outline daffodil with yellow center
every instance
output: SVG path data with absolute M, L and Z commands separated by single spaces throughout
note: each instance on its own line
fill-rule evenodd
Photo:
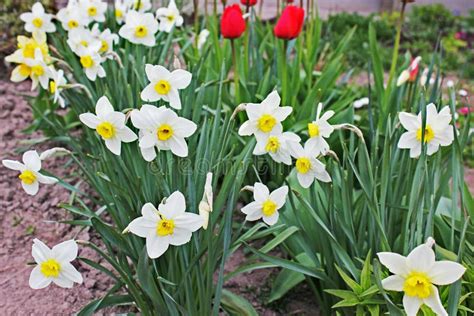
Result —
M 79 22 L 75 20 L 69 20 L 67 23 L 67 24 L 69 28 L 70 29 L 74 29 L 78 27 L 79 26 Z
M 141 210 L 142 216 L 135 219 L 129 224 L 126 230 L 138 236 L 146 239 L 146 248 L 148 256 L 153 259 L 161 256 L 171 246 L 180 246 L 190 241 L 193 233 L 203 226 L 204 220 L 200 215 L 188 212 L 186 212 L 186 203 L 184 195 L 180 191 L 175 191 L 160 204 L 157 209 L 150 203 L 146 203 Z
M 21 64 L 20 66 L 19 64 L 19 72 L 22 76 L 26 77 L 30 76 L 32 70 L 29 66 L 25 64 Z
M 116 131 L 114 126 L 112 123 L 105 121 L 97 125 L 96 129 L 97 133 L 105 139 L 109 139 L 115 136 L 116 135 Z
M 74 283 L 82 283 L 83 279 L 81 275 L 71 263 L 77 257 L 78 249 L 77 243 L 73 240 L 65 241 L 55 246 L 51 250 L 46 244 L 35 238 L 33 242 L 32 253 L 33 257 L 37 265 L 31 272 L 29 280 L 30 287 L 34 289 L 41 289 L 46 287 L 52 283 L 64 288 L 71 288 Z
M 320 135 L 319 128 L 319 126 L 317 124 L 313 123 L 308 123 L 308 133 L 310 137 L 315 137 Z
M 445 106 L 438 112 L 436 105 L 431 103 L 426 106 L 426 117 L 422 117 L 423 115 L 422 111 L 416 115 L 411 113 L 403 112 L 399 113 L 399 119 L 401 124 L 407 131 L 402 134 L 398 142 L 398 148 L 405 149 L 410 149 L 410 157 L 415 158 L 420 156 L 424 146 L 426 149 L 426 154 L 430 156 L 437 152 L 441 146 L 448 146 L 454 141 L 454 131 L 451 123 L 452 117 L 449 105 Z
M 85 68 L 90 68 L 94 66 L 94 62 L 91 56 L 89 55 L 85 55 L 80 57 L 80 61 L 81 65 Z
M 411 272 L 406 278 L 403 286 L 403 290 L 405 293 L 407 295 L 423 299 L 429 297 L 431 294 L 431 290 L 432 284 L 429 278 L 425 273 L 415 272 Z
M 109 49 L 109 45 L 106 40 L 101 40 L 101 46 L 99 50 L 100 53 L 104 53 L 108 51 Z
M 171 235 L 173 234 L 175 225 L 173 220 L 163 218 L 158 222 L 156 230 L 156 234 L 159 236 L 164 236 Z
M 28 185 L 29 185 L 33 184 L 36 180 L 37 178 L 33 171 L 28 170 L 23 170 L 19 176 L 19 179 L 24 183 Z
M 126 121 L 126 117 L 124 113 L 117 111 L 115 111 L 112 105 L 106 96 L 102 96 L 97 102 L 96 107 L 96 115 L 89 113 L 83 113 L 79 115 L 80 121 L 88 127 L 95 130 L 103 139 L 107 148 L 114 154 L 119 156 L 121 153 L 121 143 L 124 142 L 128 143 L 136 140 L 137 137 L 130 128 L 125 125 Z
M 42 67 L 44 66 L 37 64 L 39 65 L 35 65 L 31 67 L 31 73 L 37 76 L 42 76 L 45 72 L 44 68 Z
M 164 124 L 160 126 L 157 131 L 157 136 L 160 141 L 165 141 L 169 139 L 173 136 L 173 129 L 170 125 L 166 124 Z
M 328 172 L 326 171 L 325 166 L 321 161 L 317 159 L 319 153 L 319 149 L 306 143 L 304 147 L 299 143 L 292 144 L 292 156 L 296 159 L 295 166 L 296 175 L 298 180 L 300 184 L 303 188 L 309 188 L 316 179 L 323 182 L 331 182 L 331 178 Z
M 265 147 L 265 149 L 267 152 L 276 153 L 280 147 L 280 142 L 277 136 L 270 136 L 267 141 L 267 143 Z
M 277 204 L 270 200 L 266 200 L 263 204 L 262 206 L 262 210 L 263 214 L 264 215 L 268 217 L 271 216 L 276 212 L 277 208 Z
M 382 252 L 377 254 L 380 262 L 393 274 L 382 280 L 382 287 L 388 291 L 393 291 L 404 292 L 403 303 L 404 309 L 408 316 L 417 316 L 419 310 L 423 304 L 427 305 L 436 315 L 448 316 L 440 299 L 436 285 L 444 286 L 456 282 L 464 273 L 466 269 L 461 264 L 450 261 L 436 261 L 434 252 L 432 248 L 435 243 L 434 239 L 429 237 L 425 244 L 420 245 L 411 251 L 406 257 L 396 253 L 388 252 Z
M 55 178 L 42 175 L 39 171 L 41 170 L 41 160 L 39 155 L 35 150 L 31 150 L 24 153 L 22 159 L 23 163 L 18 161 L 10 160 L 2 160 L 2 163 L 6 168 L 20 172 L 18 177 L 21 181 L 22 187 L 28 195 L 36 195 L 39 189 L 39 183 L 48 184 L 53 184 L 57 182 Z
M 427 125 L 425 128 L 424 135 L 424 142 L 427 143 L 431 142 L 435 136 L 433 129 L 432 130 L 431 126 Z M 420 142 L 422 141 L 423 133 L 423 129 L 421 128 L 419 128 L 416 133 L 416 139 Z
M 115 15 L 116 19 L 121 20 L 123 17 L 123 11 L 119 9 L 115 9 Z
M 49 90 L 51 94 L 54 94 L 55 93 L 57 88 L 56 87 L 56 82 L 53 80 L 52 79 L 49 83 Z
M 160 23 L 160 31 L 169 33 L 174 27 L 180 27 L 183 23 L 183 18 L 180 14 L 179 10 L 178 10 L 174 0 L 170 0 L 168 7 L 164 7 L 160 8 L 156 11 L 156 16 Z
M 87 12 L 90 17 L 93 17 L 97 15 L 97 8 L 94 6 L 90 6 L 89 8 L 88 6 Z
M 266 138 L 270 136 L 271 133 L 282 133 L 283 128 L 281 122 L 287 118 L 292 111 L 292 107 L 279 107 L 281 99 L 277 91 L 272 91 L 260 104 L 256 103 L 249 103 L 245 105 L 245 110 L 249 119 L 242 124 L 239 129 L 239 135 L 246 136 L 255 135 L 259 139 Z
M 140 25 L 135 28 L 135 36 L 139 38 L 143 38 L 143 37 L 147 36 L 148 32 L 148 31 L 145 25 Z
M 158 94 L 165 95 L 171 90 L 171 86 L 168 80 L 159 80 L 155 85 L 155 89 Z
M 32 21 L 32 24 L 37 28 L 41 28 L 41 27 L 43 24 L 43 20 L 41 18 L 37 17 L 38 18 L 34 18 Z
M 308 173 L 312 166 L 311 165 L 311 161 L 309 158 L 305 157 L 301 157 L 297 159 L 295 164 L 296 168 L 299 173 L 304 174 Z
M 277 123 L 277 121 L 275 117 L 269 114 L 263 114 L 258 120 L 258 127 L 262 132 L 266 133 L 270 132 Z
M 253 191 L 254 201 L 244 206 L 241 210 L 246 216 L 246 221 L 255 221 L 261 219 L 268 225 L 274 225 L 278 221 L 279 215 L 278 211 L 285 203 L 288 192 L 288 186 L 283 186 L 270 193 L 269 189 L 262 183 L 256 182 L 253 187 Z
M 53 259 L 47 259 L 47 260 L 41 263 L 40 266 L 40 272 L 47 278 L 56 278 L 58 277 L 61 270 L 61 266 L 59 262 L 57 260 Z

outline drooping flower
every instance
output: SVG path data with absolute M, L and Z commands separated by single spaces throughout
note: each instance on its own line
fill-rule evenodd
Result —
M 29 286 L 34 289 L 41 289 L 46 287 L 52 283 L 64 288 L 71 288 L 74 282 L 81 284 L 83 280 L 82 276 L 70 262 L 77 258 L 78 248 L 77 243 L 73 240 L 68 240 L 56 245 L 51 250 L 48 246 L 38 239 L 34 239 L 32 249 L 32 256 L 37 264 L 30 274 L 29 282 Z
M 388 268 L 390 272 L 394 274 L 382 280 L 382 285 L 385 290 L 404 292 L 403 303 L 404 309 L 408 316 L 416 316 L 421 306 L 425 304 L 431 308 L 433 312 L 439 315 L 448 315 L 444 308 L 440 299 L 436 285 L 447 285 L 453 283 L 462 277 L 466 269 L 459 263 L 448 261 L 435 261 L 435 254 L 431 247 L 433 243 L 432 238 L 429 238 L 428 242 L 417 247 L 411 251 L 407 257 L 391 252 L 381 252 L 377 254 L 381 263 Z
M 96 115 L 89 113 L 85 113 L 78 115 L 81 122 L 90 128 L 95 129 L 97 133 L 101 136 L 104 141 L 107 148 L 114 154 L 119 156 L 121 152 L 121 143 L 123 142 L 127 143 L 135 141 L 137 137 L 130 128 L 125 125 L 126 121 L 126 117 L 124 113 L 115 110 L 106 96 L 102 96 L 97 102 L 96 107 Z
M 198 35 L 197 42 L 197 46 L 198 50 L 202 50 L 202 49 L 204 46 L 210 33 L 207 29 L 203 29 Z
M 243 207 L 241 210 L 246 216 L 246 221 L 255 221 L 262 218 L 265 223 L 269 225 L 274 225 L 278 221 L 279 215 L 278 210 L 284 205 L 288 192 L 288 186 L 283 186 L 275 190 L 270 193 L 268 188 L 262 183 L 258 182 L 254 184 L 253 191 L 254 201 Z
M 148 11 L 152 8 L 151 0 L 127 0 L 130 4 L 130 9 L 133 10 L 137 11 L 142 13 Z
M 157 9 L 156 14 L 157 19 L 160 21 L 159 28 L 160 31 L 169 33 L 174 26 L 178 27 L 182 26 L 184 20 L 176 6 L 175 0 L 170 0 L 169 4 L 167 8 L 161 8 Z
M 53 102 L 55 103 L 59 102 L 59 104 L 63 109 L 65 106 L 65 101 L 61 94 L 62 91 L 64 86 L 67 82 L 64 76 L 64 74 L 63 70 L 57 70 L 57 71 L 51 66 L 49 67 L 51 76 L 50 78 L 49 85 L 49 89 L 50 93 L 54 96 Z
M 281 99 L 277 91 L 275 90 L 268 95 L 260 104 L 250 103 L 246 105 L 245 110 L 249 119 L 250 120 L 244 122 L 239 129 L 238 134 L 244 136 L 248 136 L 253 134 L 258 138 L 266 138 L 271 132 L 276 133 L 281 133 L 283 128 L 281 122 L 287 118 L 292 111 L 293 108 L 288 106 L 283 107 L 279 107 Z
M 203 226 L 203 219 L 197 214 L 186 212 L 186 204 L 184 195 L 180 191 L 175 191 L 163 202 L 158 206 L 158 210 L 154 207 L 152 203 L 147 203 L 141 208 L 142 216 L 135 219 L 129 224 L 128 229 L 134 234 L 146 239 L 146 248 L 149 257 L 153 259 L 157 258 L 164 254 L 169 247 L 169 245 L 178 246 L 182 245 L 190 241 L 193 233 Z
M 306 142 L 305 147 L 313 148 L 316 153 L 317 151 L 317 155 L 322 154 L 324 155 L 329 149 L 329 145 L 325 139 L 330 137 L 335 128 L 327 122 L 331 117 L 335 114 L 334 111 L 326 111 L 321 117 L 322 107 L 322 103 L 319 103 L 317 110 L 316 120 L 308 124 L 308 132 L 309 138 Z
M 30 33 L 35 31 L 44 32 L 55 32 L 56 28 L 54 24 L 51 20 L 52 20 L 53 15 L 45 12 L 44 8 L 40 2 L 36 2 L 32 7 L 32 11 L 30 12 L 20 14 L 20 19 L 25 22 L 25 30 Z
M 105 13 L 107 9 L 107 3 L 100 0 L 79 0 L 79 7 L 81 11 L 82 9 L 83 15 L 87 16 L 90 22 L 94 21 L 99 22 L 104 22 L 105 20 Z
M 203 224 L 202 226 L 204 230 L 206 230 L 208 226 L 209 218 L 210 214 L 213 210 L 213 197 L 212 180 L 213 174 L 209 171 L 206 176 L 206 181 L 204 187 L 204 191 L 203 196 L 200 202 L 198 207 L 199 211 L 199 215 L 203 218 Z
M 22 159 L 23 163 L 18 161 L 10 160 L 2 160 L 2 164 L 7 168 L 13 170 L 20 171 L 19 179 L 21 180 L 22 186 L 26 193 L 30 195 L 36 195 L 39 189 L 39 183 L 48 184 L 53 184 L 59 181 L 55 178 L 51 177 L 42 175 L 39 171 L 41 170 L 41 160 L 38 154 L 35 150 L 31 150 L 24 153 Z
M 283 11 L 274 28 L 274 34 L 277 38 L 289 40 L 298 37 L 303 27 L 304 22 L 304 18 L 305 12 L 303 8 L 297 7 L 292 5 L 288 5 Z
M 187 119 L 180 117 L 173 111 L 164 107 L 156 107 L 145 103 L 140 110 L 133 110 L 131 114 L 131 119 L 134 126 L 140 130 L 139 137 L 139 145 L 142 155 L 146 161 L 152 161 L 156 156 L 155 146 L 159 150 L 171 150 L 172 153 L 180 157 L 187 157 L 188 153 L 188 147 L 185 138 L 190 137 L 197 130 L 197 125 L 193 122 Z
M 59 10 L 57 14 L 57 19 L 61 22 L 62 26 L 65 30 L 69 31 L 78 27 L 85 27 L 88 25 L 89 21 L 88 17 L 84 13 L 80 8 L 77 2 L 70 1 L 68 6 Z
M 438 151 L 440 146 L 448 146 L 454 141 L 454 135 L 453 128 L 450 124 L 452 117 L 449 106 L 445 106 L 438 114 L 436 107 L 432 102 L 426 106 L 426 123 L 424 133 L 422 127 L 422 115 L 421 111 L 417 116 L 413 114 L 404 112 L 399 113 L 399 118 L 401 125 L 408 131 L 402 134 L 398 143 L 398 147 L 402 149 L 410 149 L 410 157 L 414 158 L 420 156 L 422 147 L 423 133 L 424 135 L 424 142 L 427 147 L 427 154 L 431 155 Z
M 100 42 L 97 41 L 86 47 L 84 46 L 79 46 L 76 50 L 76 54 L 80 57 L 80 62 L 85 72 L 88 79 L 92 81 L 95 81 L 97 77 L 102 78 L 106 76 L 105 71 L 101 64 L 102 62 L 102 58 L 99 53 L 99 50 L 101 46 Z
M 298 144 L 292 144 L 292 155 L 296 160 L 295 165 L 295 169 L 297 174 L 297 178 L 299 182 L 302 187 L 307 188 L 311 186 L 315 179 L 324 182 L 331 182 L 331 178 L 328 172 L 326 171 L 325 166 L 322 162 L 317 159 L 318 153 L 315 147 L 309 146 L 306 144 L 304 148 L 301 144 L 297 143 Z
M 145 70 L 147 77 L 150 82 L 143 90 L 141 93 L 142 100 L 149 102 L 158 101 L 162 99 L 165 101 L 170 103 L 170 106 L 176 109 L 181 109 L 181 103 L 178 90 L 186 88 L 190 83 L 193 75 L 189 72 L 181 69 L 177 69 L 172 72 L 169 71 L 164 67 L 160 65 L 156 65 L 146 64 Z
M 224 38 L 233 39 L 238 38 L 244 33 L 246 28 L 246 24 L 240 6 L 236 4 L 232 4 L 234 5 L 227 6 L 224 11 L 221 18 L 220 25 L 221 33 Z
M 408 68 L 402 71 L 397 81 L 397 86 L 401 86 L 402 85 L 406 82 L 413 82 L 415 81 L 419 71 L 419 64 L 421 61 L 421 57 L 419 56 L 414 59 L 411 62 Z
M 125 24 L 120 28 L 119 33 L 120 36 L 135 44 L 141 44 L 147 46 L 154 46 L 156 42 L 155 38 L 155 34 L 158 29 L 158 22 L 152 13 L 140 13 L 136 11 L 129 11 L 126 16 Z
M 267 137 L 257 138 L 257 143 L 252 154 L 257 155 L 269 154 L 274 161 L 278 163 L 283 163 L 287 165 L 291 165 L 292 161 L 291 156 L 291 143 L 299 143 L 301 139 L 297 134 L 290 132 L 285 132 L 273 131 L 269 133 Z
M 368 97 L 364 97 L 359 99 L 353 102 L 353 106 L 355 109 L 359 109 L 369 104 L 369 99 Z

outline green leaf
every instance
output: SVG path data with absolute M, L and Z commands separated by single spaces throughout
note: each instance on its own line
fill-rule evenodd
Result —
M 223 289 L 222 293 L 222 297 L 221 301 L 222 307 L 229 315 L 242 316 L 258 316 L 258 313 L 250 303 L 250 302 L 241 296 L 235 294 L 228 290 Z

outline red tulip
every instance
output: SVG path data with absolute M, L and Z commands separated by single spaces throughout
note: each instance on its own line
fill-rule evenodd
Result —
M 419 71 L 419 64 L 421 60 L 421 57 L 417 57 L 411 61 L 409 68 L 409 79 L 407 79 L 411 82 L 413 82 L 415 81 Z
M 246 26 L 242 13 L 240 6 L 236 4 L 226 7 L 221 18 L 221 22 L 220 25 L 221 29 L 221 33 L 224 38 L 234 39 L 240 37 L 245 30 Z
M 240 1 L 242 5 L 251 6 L 253 6 L 257 4 L 257 0 L 242 0 Z
M 283 11 L 277 23 L 274 28 L 274 33 L 276 37 L 283 39 L 293 39 L 297 37 L 300 33 L 302 29 L 304 21 L 304 9 L 299 7 L 293 6 L 287 6 Z

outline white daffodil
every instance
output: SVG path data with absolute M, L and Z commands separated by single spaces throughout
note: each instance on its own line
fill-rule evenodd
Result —
M 131 10 L 137 11 L 142 13 L 148 11 L 152 8 L 151 0 L 125 0 Z
M 198 35 L 197 42 L 197 46 L 198 50 L 202 50 L 203 47 L 207 40 L 207 39 L 210 34 L 210 33 L 207 29 L 203 29 Z
M 13 170 L 20 171 L 19 179 L 21 180 L 22 186 L 26 193 L 30 195 L 36 195 L 39 189 L 39 183 L 48 184 L 55 184 L 58 180 L 52 177 L 45 176 L 40 173 L 41 167 L 41 160 L 38 154 L 35 150 L 31 150 L 24 153 L 22 159 L 23 163 L 18 161 L 10 160 L 2 160 L 2 164 L 7 168 Z
M 53 15 L 45 12 L 44 8 L 40 2 L 36 2 L 32 7 L 32 11 L 30 12 L 24 13 L 20 15 L 20 19 L 25 22 L 25 30 L 30 33 L 35 31 L 46 32 L 55 32 L 56 28 L 54 24 L 51 20 L 52 20 Z
M 427 104 L 426 113 L 426 122 L 424 134 L 424 142 L 427 147 L 427 154 L 430 155 L 438 151 L 440 146 L 448 146 L 454 141 L 454 135 L 453 128 L 450 124 L 452 117 L 449 106 L 445 106 L 438 114 L 436 107 L 433 103 Z M 398 143 L 398 147 L 402 149 L 410 149 L 410 157 L 414 158 L 419 156 L 421 154 L 423 133 L 422 128 L 422 113 L 420 112 L 417 116 L 411 113 L 401 112 L 399 115 L 400 124 L 408 131 L 402 134 Z
M 283 132 L 273 131 L 269 133 L 268 132 L 268 136 L 263 138 L 257 138 L 257 143 L 252 154 L 256 155 L 260 155 L 269 154 L 274 161 L 278 163 L 283 163 L 287 165 L 291 165 L 291 144 L 300 142 L 300 137 L 294 133 L 290 132 Z
M 363 97 L 363 98 L 356 100 L 353 102 L 353 106 L 355 109 L 359 109 L 369 104 L 369 98 L 367 97 Z
M 334 115 L 334 111 L 327 111 L 321 116 L 322 107 L 322 103 L 319 103 L 317 110 L 316 120 L 308 124 L 308 131 L 309 139 L 305 142 L 305 147 L 313 148 L 317 153 L 317 155 L 322 154 L 324 155 L 329 149 L 329 145 L 325 139 L 330 137 L 331 133 L 334 131 L 334 127 L 330 125 L 327 121 Z
M 79 48 L 84 47 L 86 48 L 90 46 L 97 46 L 98 39 L 94 36 L 90 30 L 84 27 L 77 27 L 68 32 L 68 37 L 67 42 L 72 51 L 77 54 Z
M 197 214 L 186 212 L 186 204 L 184 195 L 180 191 L 175 191 L 163 202 L 158 207 L 158 211 L 151 203 L 147 203 L 141 208 L 142 216 L 135 219 L 129 224 L 128 229 L 134 234 L 146 239 L 146 247 L 148 255 L 152 259 L 160 257 L 169 247 L 169 245 L 178 246 L 182 245 L 190 241 L 193 233 L 203 226 L 203 219 Z
M 94 24 L 92 30 L 92 35 L 100 41 L 101 45 L 99 52 L 102 55 L 106 55 L 112 52 L 113 52 L 113 46 L 118 43 L 119 39 L 118 35 L 114 33 L 112 33 L 110 29 L 106 29 L 101 32 L 98 24 Z M 106 57 L 112 59 L 113 57 L 114 56 L 110 55 Z
M 156 65 L 146 64 L 145 70 L 147 77 L 150 82 L 143 90 L 141 93 L 142 100 L 152 102 L 163 99 L 165 101 L 170 103 L 170 106 L 176 109 L 181 109 L 181 103 L 178 90 L 186 88 L 190 83 L 193 75 L 189 72 L 181 69 L 177 69 L 171 72 L 162 66 Z
M 287 106 L 285 107 L 279 107 L 281 99 L 277 91 L 272 91 L 260 104 L 250 103 L 245 106 L 245 110 L 249 119 L 250 120 L 244 122 L 239 129 L 238 133 L 242 136 L 248 136 L 253 134 L 258 138 L 264 138 L 268 136 L 270 132 L 276 132 L 274 133 L 282 132 L 282 126 L 281 122 L 287 118 L 292 111 L 292 107 Z
M 49 67 L 46 64 L 40 49 L 36 47 L 34 59 L 27 58 L 23 61 L 31 70 L 30 76 L 32 83 L 31 89 L 33 90 L 40 84 L 42 88 L 48 90 L 49 79 L 51 75 Z
M 86 27 L 89 23 L 89 19 L 80 8 L 77 2 L 70 2 L 67 7 L 63 8 L 59 10 L 56 16 L 61 23 L 63 28 L 68 31 L 80 27 Z
M 167 8 L 161 8 L 157 9 L 156 14 L 157 19 L 160 21 L 159 28 L 160 31 L 169 33 L 173 28 L 174 26 L 178 27 L 182 26 L 183 22 L 183 17 L 181 16 L 179 11 L 174 0 L 170 0 L 169 4 Z
M 390 252 L 382 252 L 377 254 L 381 263 L 388 268 L 390 272 L 394 274 L 382 280 L 382 285 L 385 290 L 394 291 L 404 291 L 403 303 L 404 309 L 408 316 L 416 316 L 421 306 L 425 304 L 431 308 L 434 313 L 447 316 L 449 314 L 445 310 L 440 299 L 436 285 L 447 285 L 453 283 L 462 277 L 466 269 L 459 263 L 448 261 L 435 261 L 435 254 L 431 247 L 434 242 L 430 242 L 431 237 L 427 243 L 419 246 L 414 249 L 405 257 L 399 254 Z
M 156 42 L 155 35 L 158 29 L 158 22 L 155 18 L 152 13 L 140 13 L 136 11 L 129 11 L 126 16 L 125 24 L 120 28 L 119 33 L 120 36 L 135 44 L 142 44 L 146 46 L 154 46 Z
M 24 36 L 18 36 L 17 39 L 18 45 L 18 49 L 13 53 L 5 57 L 5 61 L 9 62 L 21 64 L 25 58 L 35 58 L 35 51 L 38 47 L 40 49 L 43 56 L 46 61 L 49 62 L 49 51 L 47 41 L 46 33 L 42 32 L 34 31 L 31 38 Z
M 278 221 L 279 215 L 278 210 L 284 205 L 288 192 L 288 186 L 283 186 L 275 190 L 270 193 L 268 188 L 264 184 L 256 182 L 253 188 L 254 201 L 243 207 L 241 210 L 246 216 L 246 221 L 255 221 L 262 218 L 265 223 L 269 225 L 274 225 Z
M 306 188 L 310 187 L 314 180 L 315 179 L 324 182 L 331 182 L 331 177 L 325 169 L 325 165 L 316 158 L 319 154 L 316 147 L 307 145 L 303 148 L 301 144 L 297 143 L 297 144 L 292 143 L 291 150 L 292 148 L 292 155 L 296 160 L 295 164 L 295 168 L 297 173 L 297 178 L 302 187 Z
M 134 126 L 140 130 L 139 137 L 140 137 L 139 144 L 140 149 L 143 156 L 146 161 L 152 161 L 156 156 L 155 146 L 159 150 L 171 150 L 172 153 L 180 157 L 187 157 L 188 153 L 188 147 L 185 138 L 190 137 L 197 130 L 197 125 L 193 122 L 184 118 L 180 117 L 173 111 L 164 107 L 157 107 L 145 104 L 138 110 L 133 110 L 131 114 L 131 119 Z
M 122 24 L 125 20 L 126 15 L 129 9 L 129 5 L 124 1 L 126 0 L 115 0 L 114 5 L 114 13 L 116 21 L 118 24 Z
M 65 101 L 63 97 L 61 95 L 63 88 L 67 83 L 66 79 L 65 78 L 63 70 L 57 70 L 57 71 L 51 66 L 49 67 L 51 76 L 49 83 L 49 89 L 50 93 L 54 96 L 54 103 L 59 103 L 59 104 L 63 109 L 65 106 Z
M 85 72 L 88 79 L 92 81 L 95 81 L 97 77 L 104 78 L 106 75 L 104 68 L 101 66 L 102 59 L 98 51 L 100 50 L 101 43 L 97 41 L 86 47 L 82 46 L 77 47 L 76 54 L 80 57 L 80 62 Z
M 206 230 L 208 226 L 210 213 L 213 211 L 213 198 L 212 179 L 213 175 L 210 171 L 206 176 L 206 181 L 205 183 L 203 196 L 200 202 L 198 207 L 199 211 L 199 215 L 202 217 L 204 222 L 202 226 L 204 230 Z
M 414 59 L 411 62 L 408 68 L 402 71 L 398 79 L 397 80 L 397 86 L 402 86 L 405 82 L 410 81 L 408 82 L 413 82 L 415 81 L 419 71 L 419 65 L 421 61 L 421 57 L 419 56 Z
M 79 0 L 79 7 L 83 14 L 90 20 L 88 21 L 104 22 L 105 20 L 105 13 L 107 9 L 107 3 L 100 0 Z
M 90 128 L 95 129 L 105 142 L 106 147 L 113 153 L 119 156 L 121 152 L 121 143 L 123 142 L 127 143 L 135 141 L 137 137 L 130 128 L 125 125 L 126 121 L 126 117 L 124 113 L 115 110 L 106 96 L 102 96 L 97 102 L 96 107 L 96 115 L 89 113 L 85 113 L 78 115 L 81 122 Z
M 29 282 L 29 286 L 34 289 L 41 289 L 47 287 L 52 282 L 61 287 L 66 288 L 71 288 L 74 282 L 81 284 L 83 280 L 82 276 L 70 262 L 77 258 L 78 250 L 77 243 L 73 240 L 68 240 L 56 245 L 51 250 L 48 246 L 38 239 L 33 239 L 32 256 L 37 264 L 30 274 Z

